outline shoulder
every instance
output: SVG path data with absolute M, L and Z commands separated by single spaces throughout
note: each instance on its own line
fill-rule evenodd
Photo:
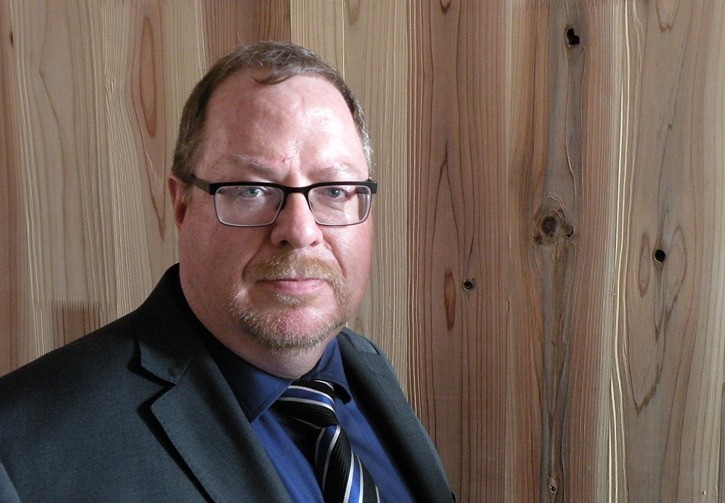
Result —
M 161 320 L 154 320 L 154 312 L 164 312 L 158 308 L 165 294 L 157 288 L 142 306 L 113 322 L 60 348 L 54 350 L 0 378 L 0 437 L 4 437 L 3 429 L 37 428 L 43 431 L 52 427 L 49 423 L 57 421 L 55 426 L 79 424 L 85 421 L 84 414 L 94 418 L 101 411 L 108 411 L 119 408 L 122 402 L 144 397 L 160 389 L 160 383 L 141 367 L 139 353 L 139 339 L 144 338 L 163 338 L 168 331 Z M 166 319 L 166 315 L 160 314 L 155 317 Z
M 115 408 L 119 402 L 119 398 L 138 385 L 139 380 L 134 378 L 134 356 L 137 351 L 132 328 L 133 316 L 124 318 L 49 353 L 5 376 L 0 379 L 0 439 L 0 445 L 6 446 L 5 441 L 11 441 L 11 445 L 23 438 L 45 438 L 53 431 L 69 431 L 84 424 L 90 419 Z
M 369 353 L 381 355 L 384 355 L 383 351 L 371 340 L 361 335 L 346 327 L 338 334 L 338 342 L 341 346 L 341 349 L 344 348 L 349 351 L 359 351 L 365 353 Z
M 52 351 L 0 378 L 0 409 L 5 409 L 14 395 L 26 401 L 35 393 L 46 395 L 62 391 L 64 395 L 77 387 L 85 392 L 99 387 L 112 385 L 113 376 L 139 371 L 132 363 L 139 352 L 138 340 L 174 339 L 169 333 L 174 330 L 170 327 L 173 321 L 181 322 L 180 308 L 176 307 L 178 300 L 174 298 L 173 285 L 176 268 L 170 268 L 151 294 L 141 306 L 118 319 L 66 345 Z
M 131 327 L 133 317 L 127 316 L 84 336 L 77 340 L 52 351 L 0 378 L 0 397 L 5 398 L 14 392 L 26 394 L 33 391 L 36 387 L 50 392 L 54 387 L 67 386 L 89 375 L 99 379 L 108 369 L 113 368 L 112 362 L 120 356 L 125 359 L 132 355 L 134 344 Z M 1 404 L 9 403 L 0 399 Z
M 33 472 L 39 480 L 45 480 L 49 473 L 61 467 L 76 463 L 90 465 L 101 461 L 98 457 L 92 458 L 93 448 L 111 429 L 128 424 L 132 414 L 125 405 L 142 395 L 140 388 L 144 380 L 133 377 L 131 361 L 136 350 L 133 336 L 128 331 L 129 319 L 124 319 L 107 326 L 59 349 L 55 350 L 0 379 L 0 463 L 11 469 L 16 482 L 25 485 Z M 147 397 L 154 391 L 149 388 L 142 394 Z M 142 402 L 136 399 L 133 407 L 138 408 Z
M 371 340 L 355 332 L 348 328 L 344 328 L 338 335 L 337 339 L 346 374 L 350 377 L 357 375 L 366 380 L 375 377 L 389 383 L 399 384 L 397 374 L 384 351 Z

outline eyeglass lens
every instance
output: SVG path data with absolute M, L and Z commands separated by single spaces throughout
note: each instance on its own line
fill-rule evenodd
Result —
M 217 214 L 220 221 L 226 225 L 239 226 L 260 226 L 274 223 L 286 200 L 285 191 L 277 187 L 246 185 L 221 186 L 216 192 L 214 197 Z M 307 201 L 316 222 L 321 225 L 351 225 L 360 223 L 366 219 L 369 213 L 372 197 L 369 187 L 354 185 L 328 185 L 311 188 L 307 194 Z

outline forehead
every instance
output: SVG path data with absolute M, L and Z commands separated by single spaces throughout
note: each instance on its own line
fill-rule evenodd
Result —
M 341 93 L 332 83 L 318 76 L 305 74 L 297 75 L 275 84 L 263 84 L 254 79 L 263 75 L 249 71 L 242 71 L 231 75 L 221 83 L 211 96 L 208 107 L 208 119 L 244 116 L 248 119 L 274 118 L 278 120 L 301 110 L 311 111 L 315 110 L 319 113 L 336 115 L 339 120 L 354 126 L 352 115 Z
M 273 170 L 285 164 L 290 167 L 313 164 L 320 168 L 335 170 L 351 168 L 357 172 L 361 166 L 368 171 L 362 143 L 347 103 L 334 85 L 318 76 L 298 75 L 276 84 L 269 85 L 257 83 L 249 72 L 240 72 L 231 76 L 219 86 L 210 99 L 206 121 L 204 139 L 207 162 L 250 168 L 263 174 L 265 170 Z

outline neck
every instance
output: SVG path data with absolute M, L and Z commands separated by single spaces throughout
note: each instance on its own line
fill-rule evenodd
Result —
M 334 336 L 334 334 L 311 347 L 303 348 L 271 348 L 261 345 L 255 341 L 250 341 L 247 337 L 239 335 L 229 341 L 218 336 L 218 340 L 239 357 L 258 368 L 272 375 L 287 379 L 297 379 L 311 371 L 319 361 L 325 349 Z

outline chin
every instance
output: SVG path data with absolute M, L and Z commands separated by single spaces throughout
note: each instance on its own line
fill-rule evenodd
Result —
M 306 351 L 315 349 L 330 339 L 338 330 L 323 332 L 304 332 L 296 333 L 289 331 L 273 331 L 275 332 L 256 330 L 258 331 L 244 330 L 248 337 L 259 345 L 263 347 L 277 351 Z
M 338 333 L 346 321 L 346 317 L 340 312 L 329 313 L 320 313 L 308 308 L 302 309 L 281 309 L 277 308 L 260 311 L 249 309 L 237 314 L 237 320 L 240 331 L 253 341 L 260 345 L 269 349 L 280 350 L 301 350 L 312 349 L 325 342 Z

